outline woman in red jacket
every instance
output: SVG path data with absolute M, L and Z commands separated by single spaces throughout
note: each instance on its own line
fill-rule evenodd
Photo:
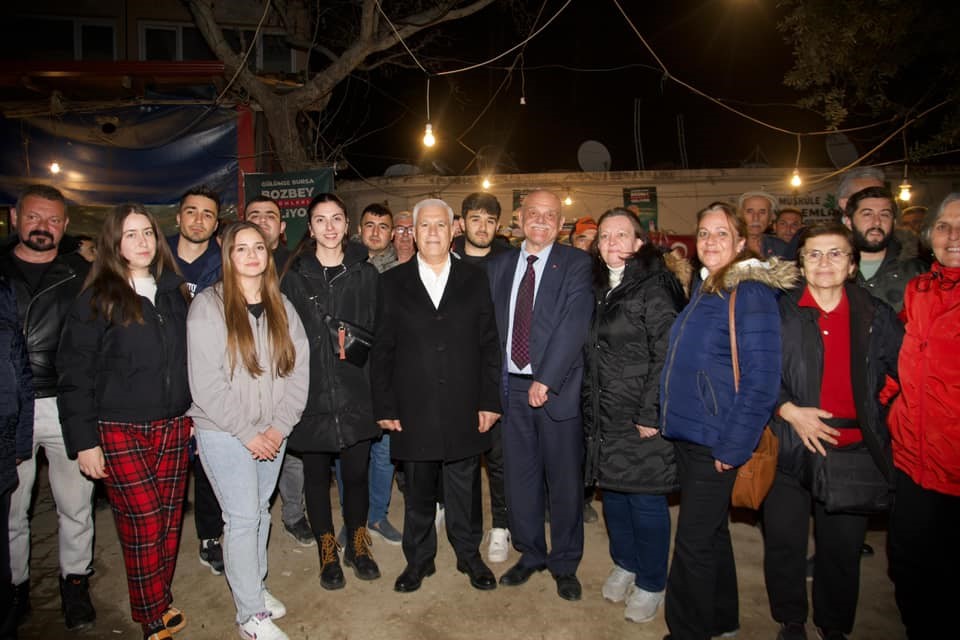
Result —
M 936 259 L 930 272 L 914 278 L 906 288 L 903 311 L 906 333 L 898 362 L 902 394 L 896 399 L 889 420 L 895 469 L 896 500 L 890 523 L 890 571 L 896 587 L 896 599 L 909 639 L 946 637 L 955 626 L 955 608 L 960 595 L 960 585 L 956 572 L 960 564 L 960 549 L 955 540 L 960 527 L 960 358 L 960 221 L 960 191 L 947 196 L 924 227 L 923 240 L 931 246 Z

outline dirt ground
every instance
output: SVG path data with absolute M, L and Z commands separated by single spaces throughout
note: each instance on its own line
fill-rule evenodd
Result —
M 442 535 L 435 575 L 425 580 L 421 589 L 413 594 L 395 594 L 392 584 L 405 565 L 400 547 L 374 540 L 373 551 L 383 577 L 374 582 L 361 582 L 346 568 L 347 587 L 333 593 L 320 588 L 317 547 L 302 548 L 282 531 L 279 503 L 272 510 L 274 527 L 269 546 L 269 589 L 288 606 L 288 615 L 277 623 L 294 640 L 344 639 L 369 640 L 549 639 L 566 640 L 661 639 L 666 632 L 662 609 L 655 620 L 642 625 L 624 621 L 623 606 L 603 601 L 599 591 L 611 567 L 603 521 L 586 525 L 584 558 L 578 574 L 585 590 L 583 600 L 572 604 L 557 597 L 554 582 L 547 572 L 536 574 L 523 586 L 483 592 L 471 588 L 466 577 L 456 571 L 454 552 Z M 140 639 L 139 627 L 131 621 L 122 560 L 110 509 L 101 509 L 96 512 L 95 574 L 91 579 L 91 594 L 99 616 L 93 629 L 75 633 L 65 631 L 58 604 L 56 513 L 43 470 L 33 522 L 32 587 L 33 616 L 20 629 L 21 639 Z M 177 640 L 206 640 L 237 637 L 234 606 L 224 576 L 215 576 L 198 562 L 198 548 L 192 514 L 187 514 L 174 586 L 175 605 L 184 611 L 189 623 Z M 759 528 L 744 521 L 731 524 L 739 577 L 741 639 L 775 639 L 777 627 L 770 617 L 762 576 L 762 546 Z M 869 531 L 867 540 L 879 551 L 874 557 L 864 558 L 857 620 L 853 640 L 884 640 L 904 637 L 886 570 L 885 531 Z M 402 522 L 402 496 L 394 489 L 390 518 L 399 527 Z M 490 566 L 498 577 L 519 558 L 514 550 L 506 563 Z M 814 639 L 813 623 L 808 623 L 808 634 Z M 670 508 L 675 523 L 677 507 Z

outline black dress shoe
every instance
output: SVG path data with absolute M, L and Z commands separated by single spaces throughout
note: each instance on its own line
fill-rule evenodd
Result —
M 557 585 L 557 592 L 560 597 L 569 601 L 577 601 L 581 599 L 582 593 L 582 587 L 577 577 L 573 574 L 567 575 L 558 575 L 554 577 Z
M 861 557 L 873 557 L 875 554 L 874 548 L 870 545 L 866 543 L 863 543 L 861 549 Z
M 418 568 L 408 564 L 405 569 L 395 581 L 394 590 L 398 592 L 405 593 L 414 592 L 420 588 L 424 577 L 432 576 L 435 572 L 435 563 L 432 561 L 422 567 Z
M 457 569 L 462 573 L 466 574 L 469 578 L 471 586 L 479 590 L 491 590 L 496 588 L 496 579 L 493 573 L 483 562 L 479 557 L 468 560 L 457 560 Z
M 499 584 L 507 586 L 516 586 L 524 584 L 532 574 L 543 570 L 546 566 L 532 566 L 534 567 L 525 566 L 518 562 L 500 577 Z

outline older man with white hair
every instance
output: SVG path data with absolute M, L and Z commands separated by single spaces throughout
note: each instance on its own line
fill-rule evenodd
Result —
M 774 219 L 779 203 L 777 197 L 764 191 L 751 191 L 741 194 L 738 203 L 738 214 L 743 218 L 747 225 L 747 247 L 764 259 L 774 256 L 790 259 L 794 257 L 788 248 L 788 244 L 774 235 L 766 233 Z
M 405 477 L 405 511 L 402 545 L 407 565 L 394 584 L 397 592 L 411 592 L 419 589 L 424 578 L 434 574 L 438 535 L 434 523 L 436 502 L 444 502 L 447 535 L 457 557 L 457 569 L 467 575 L 473 588 L 487 590 L 496 588 L 496 580 L 478 552 L 483 535 L 479 455 L 491 447 L 489 431 L 500 417 L 499 379 L 501 368 L 500 349 L 490 290 L 483 270 L 459 260 L 450 253 L 454 220 L 453 210 L 442 200 L 427 198 L 413 208 L 413 226 L 417 249 L 416 257 L 381 275 L 375 340 L 369 357 L 375 417 L 382 428 L 391 432 L 392 457 L 402 462 Z M 438 483 L 441 479 L 443 496 L 438 495 Z

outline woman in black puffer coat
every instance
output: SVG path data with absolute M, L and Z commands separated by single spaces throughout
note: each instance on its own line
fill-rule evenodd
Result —
M 343 512 L 348 537 L 343 559 L 359 579 L 372 580 L 381 577 L 369 547 L 370 541 L 366 527 L 368 511 L 368 464 L 371 441 L 382 433 L 373 416 L 367 359 L 348 359 L 345 333 L 343 344 L 330 331 L 331 324 L 338 329 L 340 322 L 373 333 L 378 272 L 367 260 L 367 248 L 347 241 L 349 222 L 343 202 L 334 194 L 319 194 L 308 207 L 308 233 L 289 262 L 280 287 L 301 316 L 310 344 L 310 381 L 307 405 L 289 440 L 289 446 L 303 456 L 305 498 L 310 524 L 320 546 L 321 586 L 329 590 L 343 588 L 345 581 L 339 559 L 330 503 L 330 468 L 336 457 L 340 459 L 343 484 Z
M 597 302 L 586 351 L 587 372 L 583 393 L 583 413 L 586 442 L 585 480 L 588 486 L 598 485 L 603 491 L 603 503 L 614 567 L 603 587 L 602 596 L 614 602 L 626 601 L 626 619 L 642 623 L 653 618 L 663 598 L 667 573 L 670 525 L 666 494 L 677 488 L 673 445 L 660 437 L 658 403 L 659 379 L 665 357 L 670 327 L 685 301 L 681 284 L 666 266 L 658 248 L 646 243 L 646 233 L 634 213 L 617 207 L 601 215 L 598 226 L 595 289 Z

